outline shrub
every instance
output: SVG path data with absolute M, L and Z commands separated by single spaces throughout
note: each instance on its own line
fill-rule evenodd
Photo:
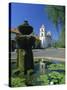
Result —
M 15 78 L 11 77 L 11 85 L 12 87 L 16 87 L 25 86 L 25 79 L 24 78 L 14 77 Z

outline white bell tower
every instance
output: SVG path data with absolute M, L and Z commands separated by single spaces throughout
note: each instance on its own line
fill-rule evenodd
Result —
M 46 47 L 46 32 L 45 27 L 42 23 L 42 25 L 40 29 L 40 36 L 39 37 L 41 41 L 41 47 L 44 48 Z

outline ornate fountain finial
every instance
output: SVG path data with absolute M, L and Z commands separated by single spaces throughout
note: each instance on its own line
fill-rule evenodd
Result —
M 18 27 L 19 30 L 22 35 L 28 35 L 32 33 L 33 31 L 33 27 L 29 25 L 28 21 L 26 19 L 23 24 L 19 26 Z

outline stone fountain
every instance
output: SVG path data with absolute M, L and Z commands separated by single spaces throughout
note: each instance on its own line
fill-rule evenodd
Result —
M 22 25 L 18 26 L 18 29 L 20 33 L 20 35 L 17 35 L 17 38 L 18 50 L 17 54 L 18 52 L 17 57 L 18 62 L 17 60 L 17 65 L 19 68 L 21 72 L 23 72 L 24 75 L 26 79 L 26 85 L 32 85 L 30 77 L 33 75 L 34 69 L 34 63 L 33 59 L 32 46 L 34 45 L 35 41 L 35 37 L 32 35 L 33 31 L 33 27 L 29 25 L 28 21 L 24 21 L 24 23 Z

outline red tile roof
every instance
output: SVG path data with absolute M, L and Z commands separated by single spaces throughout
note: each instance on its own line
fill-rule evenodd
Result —
M 15 29 L 11 29 L 11 31 L 12 33 L 21 34 L 17 28 L 13 28 Z

